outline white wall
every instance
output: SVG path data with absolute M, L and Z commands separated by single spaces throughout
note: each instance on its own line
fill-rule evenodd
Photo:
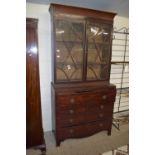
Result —
M 114 27 L 116 27 L 118 29 L 123 28 L 121 27 L 125 27 L 128 28 L 129 26 L 129 18 L 122 17 L 120 16 L 116 16 L 114 19 Z
M 48 131 L 52 129 L 51 126 L 51 84 L 50 86 L 52 75 L 52 70 L 51 46 L 51 30 L 50 15 L 48 11 L 49 7 L 49 5 L 45 5 L 29 3 L 26 3 L 26 17 L 37 18 L 39 19 L 38 27 L 38 31 L 39 51 L 39 59 L 40 75 L 41 95 L 42 112 L 43 124 L 44 131 Z M 116 26 L 118 28 L 124 27 L 128 27 L 129 23 L 129 22 L 128 18 L 127 18 L 116 16 L 114 22 L 114 26 Z

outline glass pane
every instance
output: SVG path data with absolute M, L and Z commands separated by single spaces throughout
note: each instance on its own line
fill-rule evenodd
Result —
M 84 24 L 83 20 L 76 19 L 63 17 L 63 19 L 59 17 L 60 18 L 56 18 L 55 24 L 56 30 L 56 81 L 60 82 L 61 81 L 80 81 L 82 80 L 83 58 L 84 44 L 83 46 L 84 40 Z
M 108 25 L 100 23 L 90 22 L 88 23 L 87 24 L 87 30 L 88 48 L 87 68 L 87 80 L 103 80 L 108 78 L 109 76 L 109 68 L 110 48 L 110 29 Z

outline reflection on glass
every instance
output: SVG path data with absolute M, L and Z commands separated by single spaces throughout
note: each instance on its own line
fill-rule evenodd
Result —
M 108 35 L 108 32 L 103 32 L 104 35 Z
M 99 29 L 98 27 L 91 27 L 90 29 L 94 36 L 98 33 Z
M 96 36 L 96 35 L 100 36 L 98 35 L 108 35 L 109 33 L 104 30 L 106 29 L 102 29 L 98 27 L 90 27 L 90 32 L 92 33 L 92 37 Z
M 62 34 L 66 31 L 63 30 L 56 29 L 56 34 Z
M 70 70 L 71 68 L 71 66 L 69 65 L 67 65 L 67 69 Z

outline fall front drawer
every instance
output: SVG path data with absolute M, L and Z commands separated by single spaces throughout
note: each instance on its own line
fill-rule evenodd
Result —
M 110 107 L 112 108 L 113 106 L 114 101 L 115 97 L 113 95 L 109 94 L 105 95 L 98 93 L 97 94 L 79 95 L 65 95 L 67 96 L 57 95 L 57 97 L 56 110 L 61 113 L 68 114 L 74 112 L 72 113 L 77 113 L 86 112 L 87 109 L 96 109 L 100 110 L 101 109 L 103 110 Z
M 85 104 L 89 105 L 94 104 L 95 101 L 95 104 L 102 102 L 103 103 L 111 102 L 112 104 L 115 100 L 115 94 L 111 92 L 108 92 L 100 91 L 96 93 L 89 91 L 91 92 L 88 92 L 83 94 L 79 93 L 80 94 L 74 94 L 73 92 L 69 92 L 64 95 L 61 95 L 57 94 L 56 97 L 57 102 L 59 107 L 72 106 L 76 106 L 74 105 L 78 106 L 78 105 L 82 106 L 82 105 L 84 106 Z

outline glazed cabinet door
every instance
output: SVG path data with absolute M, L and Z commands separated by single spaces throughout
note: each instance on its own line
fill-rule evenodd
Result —
M 99 22 L 96 20 L 88 20 L 87 23 L 86 27 L 87 41 L 87 80 L 107 80 L 109 79 L 110 71 L 111 51 L 110 53 L 111 43 L 111 30 L 112 26 L 103 22 Z
M 84 20 L 79 16 L 72 16 L 65 14 L 61 14 L 57 13 L 54 17 L 55 23 L 54 28 L 55 26 L 55 76 L 56 82 L 67 82 L 78 81 L 82 81 L 83 77 L 83 68 L 84 48 L 85 47 L 84 40 Z

